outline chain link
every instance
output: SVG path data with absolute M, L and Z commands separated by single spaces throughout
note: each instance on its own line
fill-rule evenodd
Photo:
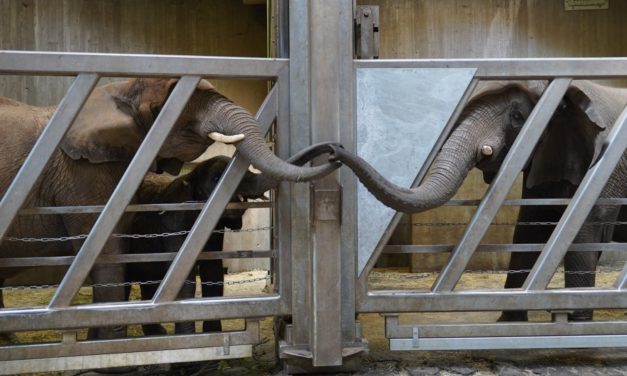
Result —
M 40 238 L 26 237 L 22 238 L 16 237 L 7 237 L 5 240 L 13 242 L 59 242 L 75 240 L 82 240 L 87 238 L 88 234 L 80 234 L 82 235 L 58 237 L 48 237 Z M 191 232 L 188 230 L 181 230 L 183 231 L 147 234 L 120 234 L 116 233 L 112 234 L 112 237 L 137 239 L 144 238 L 152 238 L 169 237 L 186 235 Z M 270 230 L 274 228 L 270 226 L 271 227 L 263 227 L 235 230 L 232 229 L 216 230 L 212 233 L 240 233 L 262 231 Z
M 271 278 L 268 274 L 266 276 L 243 280 L 229 281 L 209 281 L 201 282 L 200 285 L 209 286 L 220 286 L 218 285 L 226 286 L 246 284 L 270 280 Z M 135 281 L 119 283 L 100 283 L 82 286 L 85 287 L 130 287 L 134 285 L 159 285 L 163 280 L 149 280 L 147 281 Z M 28 286 L 12 286 L 0 287 L 0 291 L 16 291 L 38 289 L 58 288 L 60 285 L 32 285 Z M 184 283 L 188 285 L 196 285 L 197 282 L 192 280 L 185 280 Z

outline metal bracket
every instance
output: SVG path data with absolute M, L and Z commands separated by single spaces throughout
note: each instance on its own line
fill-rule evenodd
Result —
M 568 321 L 568 313 L 572 313 L 574 311 L 570 310 L 560 310 L 558 311 L 550 311 L 551 313 L 552 322 L 557 323 L 567 323 Z
M 223 338 L 223 355 L 230 355 L 230 336 L 229 334 L 225 334 Z
M 413 327 L 412 330 L 412 348 L 416 349 L 419 348 L 419 328 L 417 327 Z
M 341 188 L 339 185 L 336 187 L 331 189 L 318 187 L 316 183 L 312 183 L 312 196 L 314 212 L 314 221 L 340 221 L 341 217 Z
M 62 331 L 62 343 L 67 345 L 68 344 L 73 344 L 77 342 L 77 331 L 69 330 L 71 331 Z
M 354 56 L 358 59 L 378 59 L 379 55 L 379 6 L 374 6 L 369 5 L 365 6 L 357 6 L 355 10 L 354 23 Z

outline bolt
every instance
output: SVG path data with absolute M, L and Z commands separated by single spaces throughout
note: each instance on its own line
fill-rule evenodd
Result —
M 367 9 L 364 9 L 363 13 L 364 17 L 368 18 L 370 16 L 371 12 L 369 8 L 365 8 Z

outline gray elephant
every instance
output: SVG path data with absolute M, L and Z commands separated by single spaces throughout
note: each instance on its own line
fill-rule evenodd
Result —
M 95 88 L 91 94 L 34 188 L 25 206 L 68 206 L 105 204 L 173 88 L 176 80 L 150 78 L 116 82 Z M 304 181 L 318 178 L 337 168 L 338 164 L 330 163 L 313 167 L 294 166 L 276 157 L 268 147 L 255 119 L 245 110 L 217 92 L 209 82 L 202 79 L 158 154 L 157 165 L 177 169 L 183 162 L 195 159 L 215 140 L 230 142 L 261 171 L 276 179 L 295 181 Z M 0 194 L 4 194 L 34 144 L 54 112 L 54 108 L 33 107 L 7 98 L 0 98 L 0 147 L 3 151 L 0 157 Z M 81 214 L 77 215 L 64 215 L 18 216 L 6 236 L 16 238 L 73 236 L 88 233 L 97 216 Z M 0 257 L 23 257 L 72 255 L 80 248 L 80 241 L 40 244 L 3 241 L 0 247 Z M 124 271 L 122 265 L 96 265 L 90 273 L 94 283 L 124 283 Z M 99 287 L 94 289 L 94 302 L 124 301 L 124 287 Z M 113 238 L 105 245 L 104 254 L 122 253 L 127 248 L 121 238 Z M 102 339 L 122 336 L 125 328 L 117 327 L 90 333 Z M 127 217 L 118 224 L 115 232 L 125 232 L 131 219 Z M 16 270 L 0 270 L 0 284 Z
M 423 183 L 418 187 L 409 189 L 396 186 L 387 181 L 364 161 L 339 148 L 333 158 L 349 166 L 373 195 L 390 207 L 403 212 L 418 212 L 439 206 L 449 200 L 460 186 L 470 169 L 477 167 L 483 171 L 486 182 L 490 182 L 498 170 L 505 155 L 546 86 L 546 83 L 493 82 L 484 85 L 467 105 L 459 120 L 458 125 L 444 144 Z M 627 104 L 627 89 L 612 88 L 587 81 L 573 81 L 524 170 L 523 198 L 571 197 L 594 159 L 598 154 L 608 131 Z M 595 206 L 574 242 L 586 243 L 612 240 L 613 227 L 597 225 L 592 223 L 616 221 L 620 207 Z M 587 274 L 566 273 L 566 287 L 594 286 L 594 274 L 599 252 L 569 252 L 565 258 L 566 271 L 591 272 Z M 600 197 L 624 197 L 627 192 L 627 154 L 625 154 L 602 192 Z M 513 242 L 520 243 L 545 243 L 552 231 L 552 226 L 517 226 Z M 521 207 L 519 221 L 558 221 L 564 207 Z M 510 269 L 531 269 L 538 255 L 531 253 L 512 253 Z M 521 287 L 527 274 L 508 274 L 506 288 Z M 500 320 L 526 320 L 526 312 L 505 312 Z M 576 311 L 569 316 L 574 320 L 592 319 L 592 311 Z M 625 239 L 622 227 L 614 236 Z
M 176 178 L 162 174 L 149 174 L 144 180 L 137 193 L 137 199 L 140 204 L 163 203 L 175 203 L 189 201 L 206 201 L 212 193 L 231 159 L 224 156 L 216 156 L 200 163 L 188 174 Z M 153 234 L 177 232 L 190 229 L 197 218 L 198 211 L 169 211 L 165 212 L 144 212 L 136 214 L 131 231 L 136 234 Z M 199 260 L 187 280 L 195 282 L 197 273 L 202 283 L 202 297 L 223 296 L 223 271 L 222 260 Z M 248 170 L 231 199 L 232 202 L 263 197 L 264 192 L 277 186 L 279 181 L 264 174 L 254 174 Z M 240 229 L 245 209 L 226 209 L 202 251 L 222 251 L 224 233 L 219 230 L 230 229 Z M 186 235 L 135 239 L 131 244 L 131 253 L 166 252 L 177 252 L 185 239 Z M 127 281 L 142 282 L 162 280 L 170 263 L 156 262 L 147 264 L 141 263 L 127 265 Z M 286 160 L 289 164 L 302 165 L 322 154 L 330 152 L 329 144 L 324 143 L 310 146 Z M 156 284 L 142 283 L 140 287 L 142 300 L 152 299 L 157 288 Z M 186 282 L 179 293 L 178 299 L 193 299 L 196 285 Z M 195 329 L 193 322 L 177 322 L 174 329 L 177 334 L 193 333 Z M 165 330 L 160 324 L 146 324 L 141 326 L 146 335 L 165 334 Z M 221 331 L 220 320 L 203 321 L 203 332 Z

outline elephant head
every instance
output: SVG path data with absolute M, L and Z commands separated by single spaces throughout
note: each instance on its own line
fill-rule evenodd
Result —
M 403 212 L 419 212 L 442 205 L 454 195 L 471 169 L 478 166 L 484 173 L 484 179 L 489 182 L 498 170 L 506 154 L 544 89 L 547 83 L 491 82 L 480 88 L 466 106 L 455 128 L 442 147 L 423 182 L 420 186 L 411 189 L 397 186 L 388 181 L 362 159 L 340 148 L 335 151 L 331 159 L 343 162 L 353 170 L 361 181 L 375 197 L 388 206 Z M 553 117 L 526 170 L 527 174 L 526 185 L 533 185 L 545 182 L 565 179 L 579 182 L 602 144 L 604 132 L 618 116 L 625 104 L 625 94 L 618 89 L 606 87 L 586 81 L 573 81 L 558 110 Z M 562 158 L 566 152 L 570 158 Z M 564 133 L 558 137 L 551 135 Z
M 179 161 L 173 165 L 179 168 L 182 163 L 197 158 L 215 141 L 235 144 L 236 148 L 258 169 L 277 179 L 293 181 L 305 181 L 315 179 L 325 175 L 337 168 L 339 164 L 330 163 L 313 167 L 301 167 L 292 165 L 280 159 L 269 149 L 254 117 L 244 109 L 217 92 L 208 81 L 202 80 L 194 92 L 166 141 L 158 153 L 159 161 Z M 94 90 L 61 144 L 62 150 L 73 159 L 86 159 L 93 163 L 116 161 L 130 161 L 160 111 L 177 80 L 173 79 L 140 78 L 101 86 Z

